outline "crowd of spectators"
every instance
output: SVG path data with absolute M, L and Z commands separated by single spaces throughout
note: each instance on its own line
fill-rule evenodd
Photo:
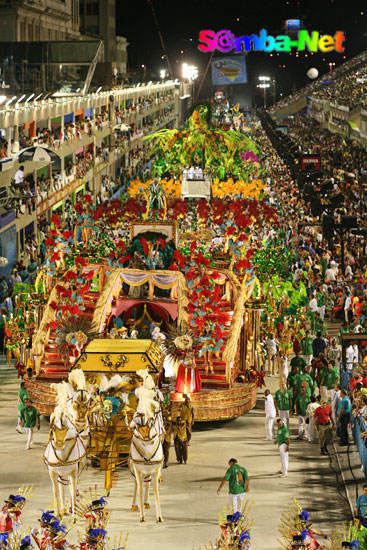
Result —
M 280 109 L 287 106 L 302 97 L 311 96 L 338 102 L 348 106 L 352 108 L 361 103 L 365 107 L 366 97 L 366 84 L 365 80 L 366 72 L 367 51 L 360 54 L 345 62 L 340 65 L 333 70 L 325 74 L 278 102 L 273 110 Z

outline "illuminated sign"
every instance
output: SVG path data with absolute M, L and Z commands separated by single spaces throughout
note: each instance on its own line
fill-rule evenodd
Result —
M 229 52 L 233 51 L 236 53 L 253 51 L 274 52 L 290 52 L 292 48 L 296 48 L 298 52 L 307 50 L 314 53 L 319 51 L 324 53 L 335 51 L 340 53 L 344 52 L 343 42 L 345 41 L 345 35 L 343 31 L 336 31 L 335 36 L 327 35 L 322 35 L 317 31 L 309 32 L 303 29 L 298 32 L 298 38 L 294 39 L 286 35 L 279 35 L 275 37 L 267 34 L 266 29 L 261 29 L 259 35 L 255 35 L 235 37 L 231 31 L 227 30 L 223 30 L 216 32 L 209 30 L 202 30 L 199 34 L 199 50 L 203 52 L 212 52 L 215 50 L 222 52 Z

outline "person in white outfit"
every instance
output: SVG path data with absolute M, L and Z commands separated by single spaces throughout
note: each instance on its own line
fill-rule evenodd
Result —
M 336 383 L 335 387 L 335 391 L 333 395 L 331 404 L 332 412 L 332 416 L 334 421 L 334 425 L 337 426 L 337 411 L 339 403 L 341 400 L 341 394 L 340 396 L 341 390 L 341 385 Z
M 344 316 L 345 322 L 349 323 L 349 310 L 351 310 L 352 304 L 352 300 L 351 296 L 349 292 L 347 292 L 346 298 L 344 304 Z
M 317 441 L 317 432 L 315 428 L 313 420 L 315 411 L 320 405 L 316 400 L 316 396 L 311 396 L 310 398 L 310 402 L 307 408 L 306 415 L 306 421 L 308 428 L 307 432 L 308 442 L 311 443 L 316 443 Z
M 278 365 L 279 371 L 279 375 L 280 379 L 287 379 L 289 373 L 288 364 L 288 359 L 284 350 L 280 350 L 279 352 Z
M 273 334 L 270 333 L 265 343 L 266 348 L 267 352 L 268 363 L 269 375 L 275 375 L 276 373 L 276 363 L 278 352 L 278 343 Z
M 317 300 L 315 296 L 316 295 L 313 295 L 309 302 L 308 307 L 310 312 L 312 313 L 319 312 L 319 308 L 317 304 Z
M 264 394 L 265 402 L 265 418 L 266 436 L 266 440 L 274 440 L 274 423 L 276 415 L 276 410 L 273 398 L 269 389 L 267 389 Z
M 346 369 L 348 370 L 352 370 L 353 368 L 354 363 L 358 361 L 358 357 L 356 353 L 356 351 L 352 343 L 346 348 Z

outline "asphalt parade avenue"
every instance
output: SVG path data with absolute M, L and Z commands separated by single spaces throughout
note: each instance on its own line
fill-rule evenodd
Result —
M 129 530 L 128 549 L 133 550 L 144 547 L 148 550 L 198 549 L 219 535 L 220 531 L 217 521 L 217 515 L 227 503 L 226 486 L 218 497 L 216 491 L 226 469 L 228 458 L 235 457 L 248 471 L 251 479 L 249 499 L 255 503 L 250 516 L 255 520 L 252 536 L 252 546 L 257 550 L 268 550 L 278 548 L 277 533 L 280 515 L 295 496 L 310 512 L 312 521 L 317 529 L 329 532 L 331 527 L 351 519 L 349 509 L 345 500 L 337 490 L 335 475 L 330 467 L 329 458 L 319 456 L 319 446 L 294 440 L 297 434 L 297 418 L 292 416 L 289 478 L 279 478 L 280 460 L 277 446 L 265 441 L 264 414 L 262 407 L 262 390 L 260 390 L 257 407 L 249 413 L 233 421 L 195 426 L 187 466 L 176 464 L 173 445 L 171 449 L 169 468 L 163 471 L 164 481 L 160 486 L 161 506 L 165 523 L 156 525 L 154 515 L 154 497 L 150 498 L 152 508 L 147 511 L 147 522 L 140 524 L 137 512 L 130 511 L 133 492 L 133 478 L 126 468 L 119 470 L 118 482 L 108 499 L 108 507 L 112 512 L 109 528 L 110 537 L 121 531 L 125 533 Z M 26 438 L 15 431 L 17 412 L 17 385 L 16 372 L 6 367 L 3 358 L 0 373 L 0 386 L 2 438 L 0 482 L 3 500 L 21 485 L 33 483 L 37 490 L 22 514 L 23 523 L 35 526 L 41 509 L 52 508 L 52 490 L 47 470 L 42 461 L 42 455 L 48 435 L 48 423 L 45 418 L 41 418 L 41 431 L 35 433 L 33 450 L 25 451 Z M 103 473 L 89 467 L 83 474 L 81 480 L 81 490 L 97 484 L 103 495 Z M 267 386 L 274 392 L 278 386 L 278 377 L 266 378 Z M 77 540 L 78 526 L 71 539 Z M 334 458 L 332 466 L 336 468 L 337 464 Z

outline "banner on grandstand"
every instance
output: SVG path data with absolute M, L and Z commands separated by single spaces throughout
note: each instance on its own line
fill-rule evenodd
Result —
M 232 57 L 214 58 L 211 64 L 212 80 L 213 85 L 219 85 L 244 84 L 248 82 L 247 77 L 246 60 L 244 56 L 234 56 Z
M 320 171 L 321 169 L 321 159 L 320 155 L 302 155 L 301 158 L 301 170 L 308 171 Z
M 283 133 L 285 135 L 289 134 L 288 133 L 288 126 L 286 125 L 277 125 L 276 127 L 276 131 L 279 132 Z

